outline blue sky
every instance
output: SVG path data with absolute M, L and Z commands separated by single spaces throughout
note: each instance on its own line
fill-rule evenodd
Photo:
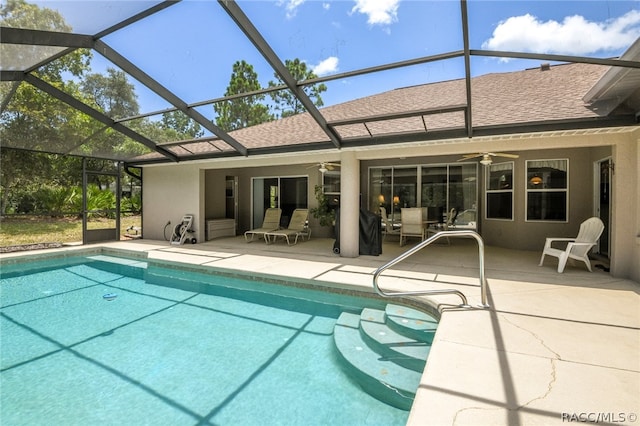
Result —
M 329 75 L 392 62 L 439 54 L 462 49 L 460 3 L 455 0 L 351 0 L 329 1 L 306 0 L 238 1 L 238 5 L 252 21 L 281 59 L 301 58 L 319 75 Z M 243 59 L 253 65 L 263 86 L 274 79 L 273 72 L 258 52 L 243 36 L 217 2 L 186 0 L 107 37 L 103 40 L 188 103 L 221 97 L 228 86 L 233 62 Z M 619 56 L 640 36 L 640 0 L 594 1 L 498 1 L 468 0 L 468 7 L 471 48 L 589 56 L 605 58 Z M 323 96 L 326 106 L 396 88 L 464 77 L 464 63 L 460 58 L 330 82 Z M 38 3 L 59 10 L 73 27 L 75 32 L 92 34 L 125 17 L 129 13 L 145 9 L 153 3 L 130 1 L 48 1 Z M 474 57 L 471 64 L 472 75 L 518 70 L 538 66 L 540 61 L 506 60 Z M 142 112 L 164 109 L 168 104 L 137 84 L 137 90 Z M 92 68 L 99 71 L 110 65 L 96 53 Z M 212 116 L 211 106 L 197 108 L 208 117 Z

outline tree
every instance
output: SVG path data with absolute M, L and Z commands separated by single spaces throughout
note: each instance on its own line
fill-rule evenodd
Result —
M 274 92 L 270 95 L 275 104 L 275 109 L 280 111 L 279 117 L 282 118 L 298 114 L 306 111 L 299 99 L 289 90 L 282 90 Z M 308 69 L 306 63 L 297 58 L 293 60 L 285 60 L 285 65 L 295 80 L 299 82 L 310 79 L 317 78 L 313 71 Z M 305 85 L 302 89 L 318 108 L 324 105 L 320 94 L 328 89 L 325 84 Z M 274 87 L 284 84 L 281 78 L 274 72 L 277 81 L 269 81 L 269 87 Z
M 217 126 L 226 131 L 234 130 L 254 125 L 273 120 L 273 116 L 269 111 L 269 107 L 261 102 L 265 99 L 265 95 L 253 95 L 231 100 L 224 101 L 214 104 L 214 109 L 218 116 L 216 122 Z M 260 90 L 260 85 L 257 74 L 254 70 L 253 66 L 243 60 L 234 63 L 230 82 L 225 93 L 225 96 L 235 95 Z
M 122 71 L 118 71 L 112 68 L 107 68 L 107 76 L 97 73 L 90 74 L 85 77 L 81 85 L 81 89 L 84 95 L 91 100 L 93 105 L 99 110 L 112 118 L 123 118 L 140 113 L 134 86 L 128 80 L 126 74 Z
M 79 112 L 24 82 L 18 86 L 0 118 L 0 136 L 3 146 L 0 173 L 2 188 L 2 200 L 1 213 L 6 213 L 12 190 L 28 188 L 44 180 L 45 176 L 52 176 L 48 160 L 43 156 L 28 155 L 24 152 L 4 149 L 6 147 L 16 147 L 53 152 L 63 150 L 69 145 L 68 140 L 78 140 L 77 132 L 86 132 L 87 117 Z M 2 26 L 64 32 L 70 32 L 72 29 L 57 11 L 27 3 L 23 0 L 8 0 L 0 6 L 0 18 Z M 73 96 L 80 96 L 78 84 L 72 81 L 65 82 L 63 76 L 68 75 L 80 78 L 87 69 L 92 54 L 87 49 L 79 49 L 44 65 L 34 72 L 36 76 Z M 3 46 L 3 66 L 11 67 L 14 62 L 18 63 L 33 54 L 40 47 L 18 46 Z M 0 98 L 6 99 L 11 89 L 10 84 L 2 84 L 0 88 Z
M 114 119 L 129 117 L 139 114 L 139 106 L 134 85 L 130 83 L 125 72 L 111 68 L 107 68 L 107 75 L 96 73 L 88 74 L 80 84 L 81 96 L 87 104 Z M 125 157 L 149 152 L 145 146 L 126 137 L 122 134 L 93 120 L 89 119 L 86 131 L 87 136 L 77 148 L 78 153 L 88 156 L 99 154 Z M 125 122 L 124 124 L 140 133 L 140 129 L 146 126 L 150 120 L 146 118 Z
M 62 151 L 71 133 L 82 127 L 86 120 L 84 115 L 26 83 L 20 83 L 0 118 L 0 134 L 4 146 L 16 146 L 38 150 L 55 151 Z M 57 11 L 27 3 L 23 0 L 8 0 L 0 9 L 0 15 L 2 26 L 62 32 L 70 32 L 72 29 Z M 92 54 L 87 49 L 79 49 L 44 65 L 33 72 L 36 76 L 48 82 L 57 88 L 75 96 L 79 93 L 77 84 L 71 81 L 65 83 L 63 75 L 70 75 L 79 79 L 87 69 Z M 21 46 L 3 46 L 3 65 L 11 67 L 14 62 L 20 63 L 38 52 L 39 46 Z M 9 95 L 10 85 L 0 85 L 0 95 L 4 99 Z
M 173 112 L 163 113 L 162 117 L 161 126 L 164 129 L 176 131 L 182 137 L 179 139 L 194 139 L 202 136 L 204 133 L 200 124 L 192 120 L 186 115 L 180 111 L 171 111 Z
M 6 0 L 0 7 L 0 19 L 2 26 L 60 32 L 72 32 L 72 27 L 67 24 L 61 14 L 55 10 L 28 3 L 24 0 Z M 66 55 L 39 68 L 36 73 L 42 78 L 50 82 L 63 82 L 62 76 L 63 72 L 69 73 L 77 77 L 85 72 L 91 58 L 91 52 L 85 49 L 78 49 Z M 11 66 L 11 62 L 40 57 L 42 48 L 38 46 L 9 46 L 3 45 L 3 66 Z

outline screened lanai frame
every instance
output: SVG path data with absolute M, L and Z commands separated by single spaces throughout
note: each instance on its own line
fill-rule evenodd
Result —
M 3 141 L 3 147 L 112 159 L 139 165 L 160 162 L 173 162 L 214 158 L 258 155 L 364 146 L 383 143 L 459 138 L 552 130 L 632 125 L 636 124 L 634 116 L 601 117 L 571 121 L 532 123 L 507 123 L 489 128 L 475 127 L 472 113 L 472 61 L 484 58 L 504 58 L 554 62 L 587 63 L 640 70 L 640 62 L 615 59 L 535 53 L 496 51 L 471 48 L 469 38 L 468 0 L 462 0 L 457 4 L 459 21 L 451 23 L 460 33 L 453 50 L 380 64 L 301 81 L 296 81 L 285 66 L 284 60 L 243 9 L 252 3 L 218 0 L 218 5 L 244 39 L 242 43 L 251 44 L 260 58 L 267 63 L 284 84 L 263 88 L 239 95 L 218 97 L 188 102 L 147 73 L 144 68 L 103 41 L 108 36 L 136 25 L 156 15 L 170 12 L 180 1 L 162 1 L 145 8 L 139 7 L 144 3 L 126 2 L 134 5 L 129 15 L 97 32 L 74 33 L 2 26 L 0 30 L 2 57 L 0 76 L 3 85 L 12 85 L 2 100 L 0 112 L 5 113 L 19 84 L 28 84 L 60 103 L 83 112 L 94 125 L 95 131 L 88 135 L 67 136 L 72 142 L 58 149 L 48 146 L 30 145 L 31 141 Z M 435 63 L 452 63 L 463 70 L 461 77 L 465 80 L 465 102 L 428 109 L 376 114 L 354 115 L 330 120 L 302 90 L 309 85 L 334 83 L 343 79 L 361 77 L 376 73 L 391 73 Z M 91 49 L 134 79 L 167 104 L 166 108 L 129 117 L 112 117 L 81 101 L 38 76 L 38 69 L 79 49 Z M 204 113 L 204 109 L 221 102 L 253 96 L 267 95 L 278 90 L 286 90 L 295 96 L 304 107 L 316 127 L 302 139 L 253 143 L 244 129 L 228 132 L 223 131 Z M 148 134 L 134 130 L 130 123 L 169 112 L 175 112 L 200 125 L 206 134 L 201 137 L 185 140 L 159 140 Z M 149 153 L 145 155 L 125 155 L 112 145 L 113 150 L 95 151 L 90 142 L 108 133 L 109 137 L 118 134 L 119 140 L 141 144 Z M 456 114 L 458 125 L 452 128 L 433 130 L 426 124 L 430 118 L 445 114 Z M 25 58 L 25 51 L 37 54 L 37 59 L 19 62 L 15 60 Z M 92 19 L 97 19 L 99 10 Z

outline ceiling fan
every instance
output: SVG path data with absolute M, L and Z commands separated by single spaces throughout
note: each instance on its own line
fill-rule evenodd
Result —
M 515 158 L 519 158 L 519 155 L 514 154 L 502 153 L 482 152 L 484 153 L 479 153 L 467 154 L 457 161 L 463 161 L 468 160 L 474 158 L 481 157 L 480 164 L 487 166 L 493 163 L 492 157 L 494 156 L 498 157 Z
M 319 167 L 319 171 L 324 174 L 325 172 L 334 170 L 334 168 L 339 167 L 340 167 L 340 164 L 336 163 L 326 162 L 321 162 L 313 165 L 307 168 Z

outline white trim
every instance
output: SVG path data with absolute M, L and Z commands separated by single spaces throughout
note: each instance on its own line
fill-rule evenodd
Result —
M 612 162 L 612 156 L 609 156 L 593 161 L 593 192 L 592 196 L 593 210 L 593 215 L 601 219 L 600 200 L 601 170 L 601 164 L 604 162 Z M 608 217 L 606 225 L 608 249 L 607 255 L 610 259 L 611 253 L 611 216 L 612 201 L 611 197 L 612 181 L 612 172 L 609 171 L 609 211 Z M 593 253 L 600 253 L 600 243 L 601 239 L 599 237 L 593 249 Z

